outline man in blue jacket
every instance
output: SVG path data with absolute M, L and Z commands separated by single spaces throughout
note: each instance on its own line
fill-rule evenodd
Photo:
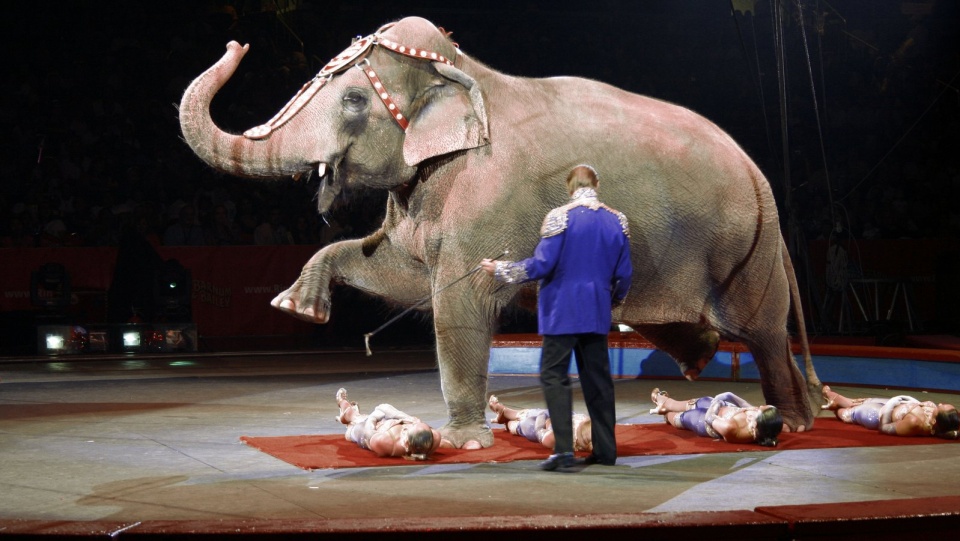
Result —
M 621 303 L 627 295 L 632 275 L 628 222 L 624 215 L 600 202 L 596 192 L 599 181 L 596 171 L 588 165 L 577 165 L 568 175 L 567 188 L 572 198 L 567 204 L 552 210 L 545 218 L 541 230 L 541 239 L 532 257 L 518 262 L 485 259 L 481 263 L 482 269 L 500 281 L 512 283 L 540 280 L 538 308 L 538 326 L 543 338 L 540 378 L 556 441 L 552 455 L 540 465 L 541 469 L 566 471 L 582 462 L 575 459 L 572 429 L 572 396 L 569 374 L 571 350 L 575 352 L 577 365 L 586 404 L 592 423 L 593 452 L 586 460 L 587 464 L 613 465 L 616 459 L 614 387 L 611 377 L 607 338 L 611 325 L 612 305 Z

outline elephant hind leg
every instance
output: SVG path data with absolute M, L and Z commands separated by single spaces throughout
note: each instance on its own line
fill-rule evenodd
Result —
M 786 333 L 769 333 L 763 337 L 752 337 L 744 340 L 753 357 L 760 374 L 761 386 L 766 403 L 777 407 L 783 418 L 785 431 L 798 432 L 809 430 L 813 427 L 814 419 L 819 410 L 814 408 L 811 404 L 810 396 L 811 390 L 795 362 Z
M 719 346 L 720 336 L 718 332 L 704 324 L 676 322 L 678 323 L 638 325 L 635 329 L 658 348 L 671 356 L 677 363 L 685 377 L 691 381 L 695 380 L 714 356 Z

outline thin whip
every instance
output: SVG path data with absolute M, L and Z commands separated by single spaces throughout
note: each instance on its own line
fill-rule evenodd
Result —
M 409 307 L 376 329 L 364 335 L 366 353 L 367 357 L 372 355 L 372 351 L 370 347 L 370 338 L 408 313 L 422 305 L 443 291 L 472 275 L 482 268 L 480 264 L 474 267 L 474 268 L 450 283 L 444 286 L 433 293 L 425 297 L 413 305 Z M 491 259 L 498 259 L 510 253 L 506 250 Z

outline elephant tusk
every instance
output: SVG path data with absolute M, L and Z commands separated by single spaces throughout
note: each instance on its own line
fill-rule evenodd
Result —
M 320 178 L 324 177 L 326 173 L 327 165 L 326 163 L 320 163 L 318 167 L 318 174 Z

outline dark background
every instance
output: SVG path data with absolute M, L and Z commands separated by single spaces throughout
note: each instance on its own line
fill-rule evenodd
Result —
M 20 2 L 6 9 L 1 22 L 5 41 L 0 140 L 6 158 L 0 162 L 0 236 L 8 246 L 17 221 L 35 240 L 51 212 L 67 222 L 73 245 L 116 245 L 122 230 L 142 215 L 145 233 L 159 236 L 172 218 L 164 211 L 176 201 L 196 201 L 202 191 L 224 190 L 237 204 L 237 219 L 254 223 L 263 216 L 240 214 L 279 206 L 290 221 L 302 216 L 309 229 L 324 229 L 313 208 L 316 186 L 282 180 L 267 184 L 221 176 L 200 163 L 181 140 L 175 106 L 189 81 L 218 59 L 231 38 L 252 46 L 240 69 L 214 102 L 213 115 L 223 127 L 237 132 L 266 121 L 330 58 L 347 47 L 352 37 L 372 33 L 382 24 L 407 15 L 420 15 L 449 30 L 464 52 L 501 71 L 528 77 L 576 74 L 689 107 L 716 122 L 738 140 L 769 177 L 795 247 L 816 239 L 956 239 L 960 230 L 960 174 L 958 170 L 960 92 L 957 1 L 904 2 L 885 0 L 783 1 L 661 0 L 570 2 L 486 2 L 472 8 L 458 2 L 174 1 L 163 2 Z M 335 215 L 344 227 L 337 238 L 359 236 L 377 228 L 383 194 L 359 194 Z M 773 6 L 782 4 L 783 18 L 772 17 Z

